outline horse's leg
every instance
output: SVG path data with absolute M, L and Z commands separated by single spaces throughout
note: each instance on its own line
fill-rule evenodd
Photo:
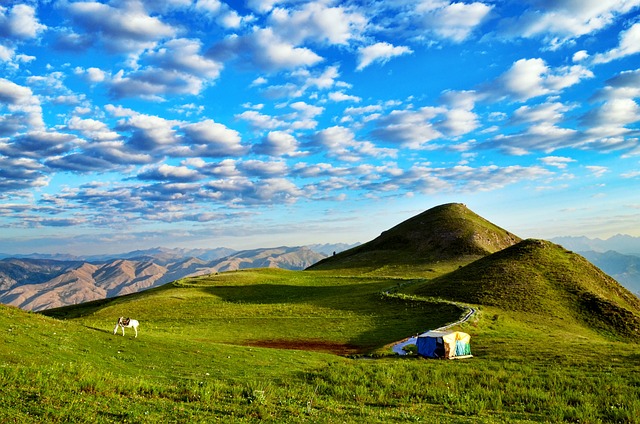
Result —
M 135 338 L 137 338 L 137 334 L 138 336 L 137 331 L 137 326 L 132 327 L 134 328 L 135 334 Z
M 125 331 L 124 326 L 121 326 L 123 335 L 124 338 L 125 335 Z

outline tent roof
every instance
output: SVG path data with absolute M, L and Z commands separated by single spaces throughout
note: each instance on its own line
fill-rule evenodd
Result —
M 445 336 L 458 333 L 461 337 L 468 336 L 470 336 L 468 334 L 460 331 L 441 331 L 433 330 L 421 334 L 416 337 L 430 337 L 434 338 L 441 337 L 445 337 Z

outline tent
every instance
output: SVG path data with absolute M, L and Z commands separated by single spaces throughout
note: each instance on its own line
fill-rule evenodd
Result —
M 429 358 L 437 358 L 458 359 L 471 357 L 470 342 L 470 335 L 466 333 L 458 331 L 429 331 L 418 336 L 416 342 L 417 350 L 419 355 Z

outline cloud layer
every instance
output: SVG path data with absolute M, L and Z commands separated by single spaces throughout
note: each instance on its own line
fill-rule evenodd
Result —
M 312 1 L 248 1 L 245 8 L 217 0 L 179 1 L 115 1 L 13 2 L 0 9 L 0 226 L 17 234 L 34 234 L 50 227 L 90 231 L 161 225 L 211 224 L 264 214 L 265 208 L 309 208 L 315 212 L 362 199 L 410 199 L 527 189 L 535 192 L 566 189 L 569 182 L 585 178 L 637 180 L 640 151 L 640 65 L 639 0 L 485 2 L 437 0 L 350 2 Z

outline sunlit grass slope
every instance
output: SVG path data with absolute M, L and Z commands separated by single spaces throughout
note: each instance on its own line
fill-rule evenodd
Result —
M 321 272 L 314 273 L 264 269 L 233 272 L 187 279 L 134 295 L 46 311 L 46 315 L 73 320 L 91 328 L 110 330 L 118 316 L 130 316 L 141 321 L 141 334 L 201 341 L 207 343 L 307 348 L 307 344 L 315 346 L 315 350 L 339 353 L 366 353 L 413 334 L 443 325 L 456 319 L 463 313 L 462 309 L 443 303 L 410 302 L 385 298 L 382 292 L 404 281 L 381 278 L 339 277 Z
M 461 311 L 450 306 L 437 307 L 431 302 L 385 297 L 380 292 L 392 287 L 403 289 L 425 282 L 386 278 L 336 276 L 326 272 L 301 272 L 270 270 L 254 270 L 187 279 L 139 294 L 50 311 L 57 319 L 0 306 L 0 391 L 0 422 L 307 422 L 311 423 L 408 422 L 636 422 L 640 412 L 640 361 L 638 345 L 611 341 L 578 325 L 573 332 L 554 319 L 543 323 L 538 314 L 483 305 L 475 319 L 461 328 L 472 334 L 473 359 L 466 361 L 431 361 L 414 357 L 398 358 L 390 355 L 369 359 L 350 359 L 325 352 L 377 351 L 387 343 L 457 318 Z M 141 320 L 138 339 L 128 330 L 125 337 L 112 335 L 114 320 L 124 314 Z M 310 350 L 260 348 L 275 341 L 282 347 L 298 347 Z
M 309 268 L 315 270 L 322 269 L 347 270 L 362 272 L 378 271 L 386 267 L 385 272 L 394 273 L 393 265 L 411 265 L 413 269 L 402 268 L 402 271 L 412 273 L 419 271 L 425 272 L 428 277 L 447 269 L 452 264 L 465 264 L 480 257 L 493 253 L 518 242 L 520 238 L 499 227 L 476 214 L 463 204 L 452 203 L 435 207 L 407 220 L 384 232 L 380 236 L 369 242 L 320 261 Z

